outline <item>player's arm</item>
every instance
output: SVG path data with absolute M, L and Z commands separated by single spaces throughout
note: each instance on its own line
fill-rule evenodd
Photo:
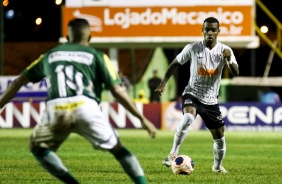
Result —
M 239 69 L 237 64 L 235 63 L 230 63 L 232 64 L 227 64 L 230 71 L 233 76 L 238 76 L 239 74 Z
M 223 54 L 225 60 L 228 67 L 230 71 L 233 76 L 237 76 L 239 75 L 239 71 L 238 64 L 233 61 L 234 59 L 235 61 L 235 58 L 232 51 L 229 49 L 224 49 Z
M 8 86 L 8 87 L 3 93 L 0 98 L 0 109 L 4 107 L 11 99 L 13 99 L 22 86 L 26 85 L 29 81 L 30 82 L 28 78 L 22 73 Z
M 99 65 L 100 77 L 102 78 L 106 88 L 110 90 L 114 98 L 122 105 L 133 115 L 139 119 L 143 128 L 148 131 L 148 132 L 152 138 L 155 138 L 157 131 L 157 130 L 154 125 L 139 112 L 131 99 L 125 89 L 120 86 L 120 80 L 111 63 L 107 55 L 103 54 L 98 54 L 97 56 L 100 62 L 96 64 L 101 64 Z
M 0 98 L 0 109 L 4 106 L 11 100 L 13 99 L 22 86 L 23 86 L 30 82 L 35 83 L 35 82 L 39 82 L 44 76 L 43 72 L 42 71 L 42 62 L 41 62 L 44 57 L 43 53 L 40 57 L 33 62 L 16 78 L 8 87 L 3 93 Z
M 148 132 L 152 138 L 155 138 L 157 131 L 157 130 L 153 124 L 145 117 L 139 112 L 135 105 L 130 98 L 128 94 L 120 85 L 116 84 L 114 84 L 111 88 L 110 86 L 110 90 L 115 99 L 129 111 L 129 112 L 140 120 L 143 128 L 148 131 Z
M 155 90 L 155 91 L 161 95 L 165 90 L 165 86 L 170 77 L 173 75 L 177 67 L 180 65 L 176 58 L 170 63 L 170 64 L 164 76 L 159 85 Z

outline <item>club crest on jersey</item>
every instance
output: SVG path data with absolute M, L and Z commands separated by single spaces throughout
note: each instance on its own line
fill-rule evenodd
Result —
M 219 63 L 221 60 L 221 54 L 218 54 L 214 55 L 214 62 Z

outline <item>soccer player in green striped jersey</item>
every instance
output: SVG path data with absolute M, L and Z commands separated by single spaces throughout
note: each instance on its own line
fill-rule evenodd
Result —
M 72 132 L 80 135 L 87 139 L 92 145 L 95 148 L 106 150 L 113 154 L 117 160 L 134 183 L 146 183 L 146 178 L 137 158 L 121 144 L 119 137 L 108 121 L 103 115 L 99 106 L 101 99 L 101 94 L 103 89 L 109 89 L 117 101 L 123 105 L 126 109 L 139 119 L 143 128 L 148 131 L 149 135 L 153 138 L 155 138 L 157 131 L 154 125 L 139 112 L 130 98 L 126 91 L 121 88 L 121 82 L 108 57 L 104 53 L 89 46 L 90 34 L 90 26 L 86 19 L 76 18 L 69 22 L 68 27 L 68 42 L 55 47 L 43 54 L 23 71 L 11 84 L 4 92 L 0 98 L 0 108 L 3 108 L 16 94 L 22 86 L 30 82 L 35 83 L 40 81 L 45 77 L 48 82 L 48 95 L 46 103 L 46 108 L 43 114 L 41 122 L 34 127 L 30 140 L 30 149 L 37 160 L 48 172 L 65 183 L 78 183 L 77 179 L 71 175 L 56 153 L 56 151 Z

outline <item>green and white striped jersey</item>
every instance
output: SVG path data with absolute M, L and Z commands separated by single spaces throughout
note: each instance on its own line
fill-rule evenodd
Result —
M 101 94 L 103 89 L 108 89 L 115 84 L 120 84 L 121 81 L 113 67 L 110 60 L 106 54 L 89 46 L 85 46 L 78 44 L 66 43 L 53 48 L 42 55 L 32 63 L 23 71 L 30 81 L 34 83 L 41 81 L 44 77 L 48 82 L 48 96 L 47 100 L 80 95 L 84 95 L 96 100 L 99 104 L 101 100 Z

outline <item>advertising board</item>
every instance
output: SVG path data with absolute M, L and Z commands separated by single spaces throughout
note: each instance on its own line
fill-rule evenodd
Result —
M 34 101 L 43 101 L 46 99 L 47 95 L 48 84 L 47 80 L 43 79 L 43 80 L 35 84 L 29 83 L 21 88 L 12 101 L 15 102 L 20 102 L 33 100 Z M 1 76 L 0 79 L 0 94 L 4 93 L 3 92 L 11 83 L 16 77 L 17 76 Z
M 253 22 L 254 20 L 254 0 L 240 1 L 225 1 L 221 0 L 199 1 L 194 0 L 188 1 L 183 0 L 174 2 L 166 0 L 162 1 L 143 1 L 139 0 L 133 1 L 124 0 L 118 1 L 117 0 L 95 1 L 83 0 L 85 1 L 67 2 L 65 7 L 63 7 L 62 21 L 62 35 L 61 42 L 66 41 L 64 37 L 67 33 L 67 24 L 70 19 L 77 18 L 84 18 L 88 20 L 90 24 L 93 44 L 105 43 L 138 43 L 151 42 L 158 43 L 173 42 L 177 45 L 202 39 L 202 34 L 201 30 L 204 19 L 212 16 L 219 20 L 221 30 L 219 40 L 226 43 L 236 46 L 247 47 L 258 47 L 258 39 L 255 33 Z
M 225 103 L 219 105 L 222 113 L 224 122 L 226 123 L 226 131 L 282 131 L 282 106 L 278 105 L 269 105 L 258 103 Z M 40 123 L 40 119 L 45 107 L 45 102 L 11 102 L 3 108 L 0 114 L 0 128 L 31 128 Z M 138 110 L 154 123 L 158 129 L 175 131 L 175 129 L 182 116 L 182 112 L 180 106 L 175 102 L 160 104 L 161 103 L 149 104 L 136 103 Z M 105 116 L 115 128 L 141 128 L 140 121 L 134 117 L 119 104 L 115 103 L 102 102 L 100 105 Z M 206 130 L 204 123 L 198 115 L 196 119 L 189 128 L 192 130 Z

